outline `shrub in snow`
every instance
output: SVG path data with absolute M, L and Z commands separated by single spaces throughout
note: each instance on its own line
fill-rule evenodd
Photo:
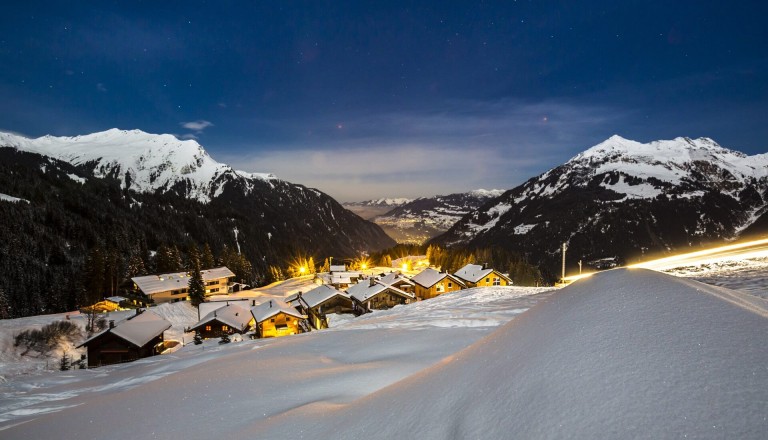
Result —
M 26 354 L 31 350 L 44 354 L 48 353 L 57 346 L 65 339 L 74 339 L 82 336 L 81 329 L 75 324 L 69 321 L 55 321 L 43 327 L 39 330 L 35 329 L 25 330 L 15 336 L 14 347 L 24 346 L 27 350 L 22 355 Z

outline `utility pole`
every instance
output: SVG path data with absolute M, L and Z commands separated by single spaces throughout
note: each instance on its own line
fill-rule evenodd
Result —
M 567 244 L 565 241 L 562 245 L 562 273 L 561 280 L 565 281 L 565 268 L 566 256 Z
M 579 275 L 583 274 L 582 273 L 582 261 L 581 258 L 578 262 L 579 268 Z

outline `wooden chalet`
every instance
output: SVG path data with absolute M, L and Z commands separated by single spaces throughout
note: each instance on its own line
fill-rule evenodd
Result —
M 416 300 L 415 294 L 404 291 L 394 286 L 385 284 L 374 278 L 369 278 L 368 280 L 364 280 L 357 284 L 350 287 L 347 292 L 351 297 L 354 302 L 355 309 L 355 313 L 359 315 L 365 313 L 375 310 L 389 309 L 397 305 L 408 304 Z
M 88 368 L 132 361 L 158 354 L 163 350 L 164 344 L 163 332 L 171 327 L 171 323 L 152 312 L 137 310 L 137 314 L 116 324 L 111 320 L 107 329 L 94 335 L 81 344 L 77 348 L 85 346 L 87 350 Z
M 431 268 L 428 268 L 410 279 L 415 283 L 415 296 L 420 299 L 430 299 L 445 293 L 464 289 L 466 286 L 459 278 L 447 273 L 443 273 Z
M 224 335 L 239 334 L 247 333 L 254 324 L 254 320 L 252 315 L 248 309 L 232 304 L 226 304 L 219 308 L 208 313 L 188 330 L 198 332 L 204 338 L 218 338 Z
M 326 315 L 330 313 L 340 314 L 345 313 L 354 313 L 354 308 L 352 300 L 348 293 L 336 289 L 328 285 L 322 285 L 304 294 L 300 293 L 296 295 L 291 303 L 299 308 L 301 312 L 307 315 L 309 323 L 313 328 L 318 329 L 328 328 Z
M 505 275 L 491 268 L 488 268 L 483 265 L 468 264 L 453 274 L 465 283 L 469 287 L 480 287 L 503 286 L 508 286 L 513 284 L 511 279 Z
M 251 308 L 251 313 L 255 322 L 256 335 L 260 338 L 277 337 L 301 333 L 305 330 L 306 322 L 307 316 L 300 313 L 292 306 L 280 300 L 273 299 Z
M 138 290 L 150 298 L 156 304 L 189 300 L 188 293 L 190 276 L 189 272 L 177 272 L 173 273 L 133 277 L 134 289 Z M 205 296 L 218 295 L 229 293 L 229 287 L 235 276 L 233 272 L 226 267 L 219 267 L 200 271 L 205 285 Z

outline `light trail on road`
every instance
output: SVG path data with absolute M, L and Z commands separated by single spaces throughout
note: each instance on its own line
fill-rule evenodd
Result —
M 708 264 L 724 261 L 744 260 L 758 258 L 768 258 L 768 238 L 720 246 L 704 250 L 686 253 L 638 263 L 626 266 L 628 268 L 642 268 L 660 271 L 681 267 Z M 566 276 L 563 281 L 569 283 L 592 275 L 597 272 L 591 272 L 578 275 Z

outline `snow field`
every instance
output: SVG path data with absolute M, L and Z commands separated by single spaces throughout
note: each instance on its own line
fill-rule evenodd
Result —
M 274 418 L 297 410 L 345 404 L 404 378 L 467 346 L 547 296 L 546 289 L 512 288 L 469 289 L 407 306 L 402 306 L 352 319 L 345 317 L 347 322 L 331 329 L 288 337 L 218 345 L 217 340 L 207 340 L 202 346 L 188 345 L 172 354 L 144 359 L 128 364 L 30 377 L 18 377 L 0 388 L 0 430 L 37 415 L 43 409 L 53 417 L 54 406 L 78 413 L 90 407 L 109 420 L 109 411 L 121 412 L 128 407 L 133 415 L 146 421 L 146 427 L 164 426 L 167 420 L 188 419 L 194 415 L 210 420 L 231 419 L 234 413 L 244 423 L 267 423 Z M 178 321 L 184 318 L 186 312 L 169 312 L 184 303 L 179 303 L 153 308 Z M 199 426 L 185 436 L 215 435 L 215 424 L 210 427 Z M 150 437 L 153 433 L 132 434 L 127 424 L 124 438 Z M 221 402 L 214 405 L 196 405 L 191 402 L 201 398 L 208 402 Z M 144 391 L 157 396 L 144 403 Z M 98 438 L 103 425 L 88 438 Z M 116 427 L 110 425 L 109 432 L 117 438 Z M 66 405 L 51 405 L 64 400 Z

